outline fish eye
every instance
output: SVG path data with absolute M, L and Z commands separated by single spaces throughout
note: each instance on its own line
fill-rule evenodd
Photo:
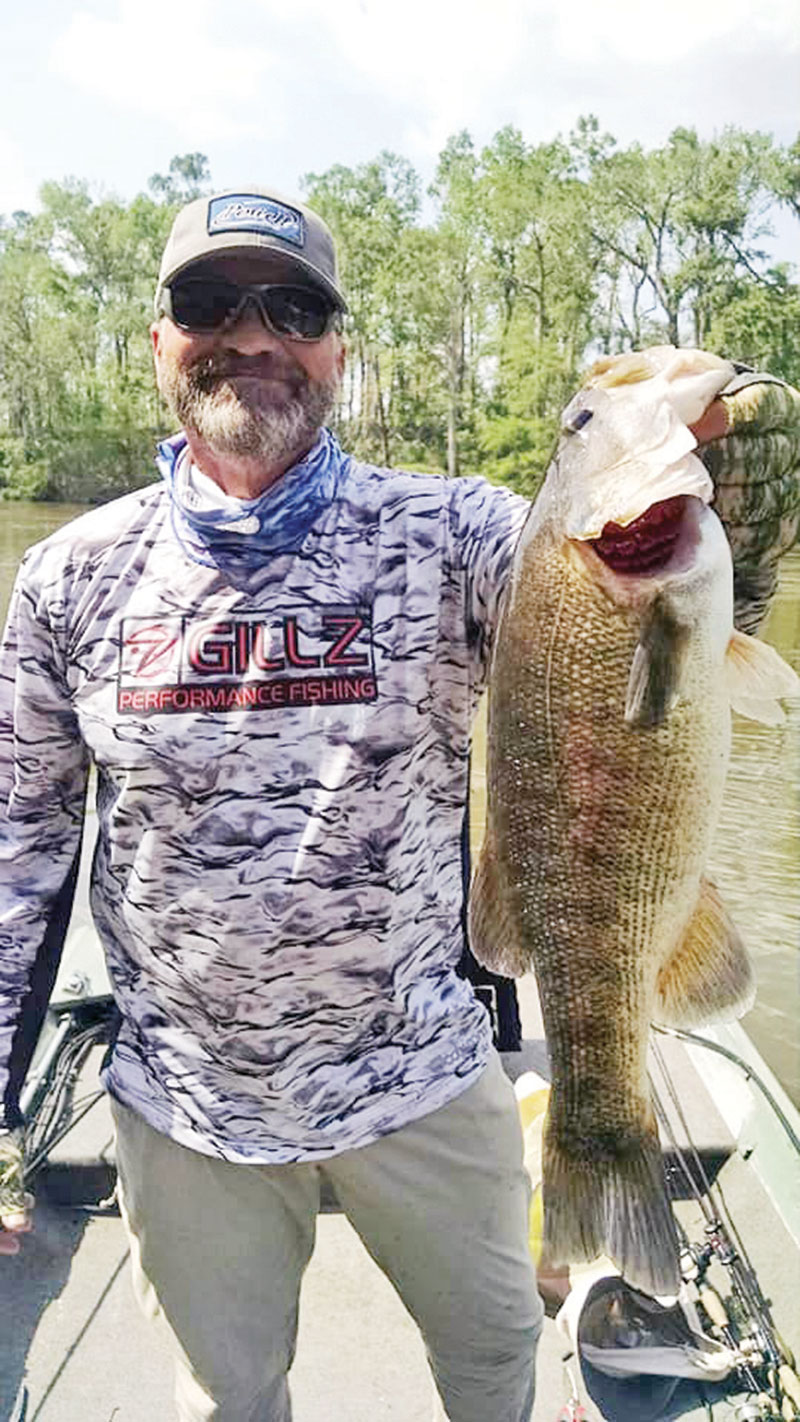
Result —
M 588 423 L 593 418 L 593 411 L 586 406 L 576 411 L 564 425 L 564 428 L 567 433 L 576 433 Z

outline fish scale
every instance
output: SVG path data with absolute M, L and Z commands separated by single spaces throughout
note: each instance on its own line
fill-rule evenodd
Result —
M 654 1017 L 683 1023 L 742 1012 L 753 1000 L 752 976 L 742 945 L 704 871 L 722 798 L 729 747 L 732 694 L 727 666 L 731 639 L 738 636 L 743 695 L 762 697 L 793 690 L 792 673 L 771 663 L 753 688 L 748 660 L 764 657 L 733 629 L 732 554 L 718 519 L 705 505 L 693 455 L 676 465 L 673 451 L 682 449 L 667 378 L 648 386 L 648 374 L 661 376 L 671 357 L 663 351 L 645 376 L 635 371 L 630 424 L 623 391 L 580 397 L 568 407 L 564 438 L 519 542 L 496 640 L 491 673 L 487 746 L 487 825 L 470 900 L 470 937 L 475 954 L 496 973 L 536 972 L 552 1073 L 552 1088 L 544 1136 L 544 1248 L 551 1261 L 568 1263 L 608 1253 L 631 1283 L 653 1294 L 675 1293 L 679 1284 L 678 1252 L 646 1072 L 649 1026 Z M 600 508 L 625 531 L 659 499 L 658 448 L 635 448 L 630 473 L 620 455 L 629 427 L 646 443 L 649 429 L 661 431 L 671 456 L 663 481 L 679 522 L 665 566 L 631 576 L 611 570 L 593 548 Z M 678 375 L 685 392 L 696 369 L 705 401 L 727 381 L 731 368 L 717 358 L 682 352 Z
M 571 1174 L 600 1151 L 603 1139 L 656 1149 L 646 1072 L 647 1032 L 658 970 L 668 956 L 696 895 L 724 780 L 724 754 L 710 754 L 709 733 L 699 735 L 688 708 L 647 738 L 625 726 L 623 714 L 629 667 L 638 638 L 638 618 L 609 615 L 590 587 L 567 567 L 570 636 L 559 638 L 556 619 L 564 598 L 564 567 L 532 540 L 526 552 L 532 607 L 518 593 L 494 661 L 489 725 L 488 830 L 496 857 L 508 864 L 507 890 L 526 932 L 522 961 L 504 958 L 504 970 L 519 973 L 531 964 L 524 948 L 532 942 L 554 1084 L 546 1142 L 559 1135 L 573 1143 Z M 708 702 L 707 727 L 718 721 L 721 696 L 709 667 L 697 668 L 694 696 Z M 550 1237 L 553 1212 L 545 1178 L 545 1243 L 558 1254 L 565 1248 Z M 671 1220 L 666 1205 L 660 1210 L 659 1232 L 671 1240 Z M 541 642 L 513 632 L 534 625 L 546 630 Z M 676 1286 L 675 1277 L 657 1278 L 659 1288 Z M 502 767 L 511 762 L 516 770 L 509 782 Z M 584 743 L 590 745 L 595 759 L 587 764 Z M 706 763 L 718 769 L 709 780 Z M 584 1247 L 579 1238 L 565 1247 Z

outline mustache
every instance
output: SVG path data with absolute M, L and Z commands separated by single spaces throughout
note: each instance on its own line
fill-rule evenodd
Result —
M 240 355 L 234 352 L 209 354 L 185 366 L 186 375 L 195 387 L 204 393 L 210 392 L 216 385 L 238 377 L 259 377 L 263 379 L 281 379 L 290 383 L 295 391 L 301 389 L 307 382 L 307 377 L 300 367 L 270 352 L 253 355 Z

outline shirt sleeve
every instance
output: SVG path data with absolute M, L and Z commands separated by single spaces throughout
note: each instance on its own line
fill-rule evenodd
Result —
M 0 1124 L 15 1125 L 19 1117 L 17 1095 L 35 1044 L 55 976 L 68 923 L 81 840 L 89 756 L 82 742 L 65 677 L 64 657 L 44 599 L 23 566 L 16 583 L 0 655 Z
M 507 488 L 492 485 L 482 478 L 455 479 L 451 507 L 452 558 L 465 580 L 464 589 L 468 640 L 477 649 L 485 668 L 488 662 L 503 596 L 518 538 L 531 507 L 530 501 Z

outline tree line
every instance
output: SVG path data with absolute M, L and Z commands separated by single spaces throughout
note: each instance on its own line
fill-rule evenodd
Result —
M 300 191 L 334 230 L 350 309 L 346 324 L 348 361 L 336 425 L 345 447 L 373 461 L 460 473 L 478 471 L 533 495 L 552 448 L 560 411 L 592 357 L 660 341 L 704 346 L 800 383 L 800 291 L 794 266 L 769 259 L 771 224 L 783 213 L 800 220 L 800 139 L 784 148 L 766 134 L 729 128 L 710 141 L 679 127 L 661 148 L 622 147 L 589 116 L 566 138 L 530 145 L 516 128 L 504 128 L 480 151 L 466 131 L 449 139 L 426 193 L 413 166 L 401 156 L 383 151 L 372 162 L 305 175 Z M 170 223 L 180 205 L 213 189 L 206 157 L 196 152 L 179 156 L 131 202 L 92 194 L 88 184 L 74 179 L 42 186 L 39 212 L 0 217 L 0 496 L 99 502 L 153 478 L 152 446 L 171 426 L 154 384 L 148 334 L 156 272 Z

